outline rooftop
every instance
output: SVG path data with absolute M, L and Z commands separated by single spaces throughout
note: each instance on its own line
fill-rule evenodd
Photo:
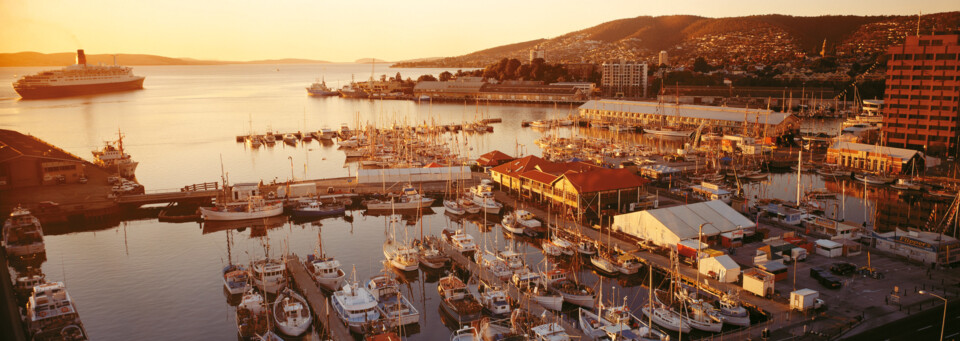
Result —
M 887 155 L 896 158 L 898 158 L 905 162 L 908 161 L 919 153 L 919 151 L 908 149 L 874 145 L 840 141 L 837 142 L 828 149 L 833 150 L 846 150 Z
M 12 130 L 6 130 L 0 129 L 0 162 L 8 161 L 23 156 L 73 161 L 82 161 L 77 158 L 32 136 L 22 134 Z
M 618 100 L 589 100 L 578 108 L 582 110 L 592 110 L 613 111 L 643 114 L 657 114 L 699 119 L 706 119 L 737 122 L 764 123 L 762 124 L 778 125 L 792 115 L 764 109 L 734 108 L 696 105 L 659 104 L 655 102 L 628 101 Z
M 580 193 L 589 193 L 641 187 L 650 181 L 637 175 L 629 169 L 612 169 L 600 168 L 582 172 L 568 172 L 563 175 L 576 189 Z

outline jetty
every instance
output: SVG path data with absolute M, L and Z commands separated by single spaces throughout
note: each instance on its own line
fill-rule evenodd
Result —
M 482 280 L 506 289 L 512 300 L 519 302 L 524 302 L 524 297 L 515 286 L 506 284 L 490 271 L 481 267 L 476 263 L 468 259 L 468 258 L 445 243 L 439 243 L 440 251 L 461 267 L 476 275 Z M 562 318 L 558 318 L 556 322 L 560 324 L 571 338 L 575 340 L 586 340 L 586 336 L 582 334 L 581 329 Z M 534 301 L 526 300 L 527 302 L 521 305 L 534 315 L 539 316 L 547 310 Z M 560 316 L 559 313 L 550 312 L 549 315 Z
M 296 254 L 289 254 L 286 259 L 286 267 L 291 275 L 292 283 L 308 302 L 315 321 L 322 323 L 330 337 L 334 340 L 355 340 L 348 328 L 341 322 L 336 314 L 332 309 L 330 302 L 330 296 L 326 294 L 317 286 Z

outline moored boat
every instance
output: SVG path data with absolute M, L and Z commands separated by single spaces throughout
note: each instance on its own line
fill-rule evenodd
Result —
M 566 302 L 577 305 L 586 307 L 590 307 L 594 305 L 596 297 L 594 290 L 590 287 L 581 283 L 578 283 L 568 278 L 566 269 L 556 268 L 543 273 L 543 277 L 549 288 L 561 294 Z
M 258 335 L 264 335 L 268 330 L 268 309 L 262 295 L 254 290 L 249 290 L 242 298 L 236 310 L 236 321 L 240 338 L 244 340 L 252 340 L 256 339 Z
M 399 292 L 399 284 L 396 279 L 386 275 L 379 275 L 371 278 L 367 285 L 367 290 L 377 299 L 378 303 L 377 308 L 382 318 L 391 326 L 402 326 L 419 322 L 420 315 L 416 308 Z
M 42 228 L 38 219 L 32 215 L 30 211 L 17 205 L 10 214 L 3 226 L 2 245 L 8 255 L 21 257 L 45 252 L 44 236 Z
M 557 293 L 549 289 L 545 284 L 540 274 L 532 272 L 513 274 L 512 281 L 513 285 L 516 286 L 521 294 L 535 301 L 546 309 L 557 311 L 561 310 L 563 301 L 563 297 Z
M 479 319 L 481 315 L 482 306 L 473 296 L 468 293 L 466 286 L 463 281 L 451 274 L 440 279 L 438 283 L 438 292 L 441 298 L 441 307 L 457 321 L 460 323 L 468 323 Z
M 246 201 L 227 203 L 219 203 L 213 207 L 199 207 L 203 220 L 213 220 L 217 221 L 230 220 L 241 220 L 271 217 L 283 214 L 283 204 L 279 201 L 266 201 L 260 196 L 249 196 Z
M 375 297 L 365 288 L 360 286 L 355 282 L 344 285 L 341 290 L 335 292 L 331 300 L 333 308 L 343 323 L 352 331 L 356 333 L 362 333 L 364 326 L 378 320 L 381 316 L 377 307 L 378 303 Z
M 277 297 L 273 307 L 272 317 L 278 330 L 282 333 L 289 336 L 298 336 L 304 333 L 311 326 L 312 316 L 308 305 L 305 299 L 299 294 L 289 288 L 285 288 Z
M 315 199 L 300 199 L 298 202 L 296 207 L 291 212 L 292 216 L 304 218 L 307 217 L 317 217 L 341 215 L 345 213 L 345 206 L 341 203 L 324 204 Z
M 118 131 L 118 140 L 114 141 L 107 141 L 102 149 L 98 150 L 92 151 L 94 158 L 94 164 L 111 172 L 117 172 L 120 176 L 128 178 L 134 177 L 138 162 L 134 161 L 131 156 L 124 151 L 123 144 L 123 139 L 124 135 Z
M 472 201 L 482 209 L 485 213 L 494 214 L 499 214 L 503 205 L 496 201 L 493 194 L 493 182 L 487 179 L 484 179 L 476 186 L 470 189 L 470 197 Z
M 402 190 L 400 195 L 390 195 L 386 200 L 374 199 L 365 201 L 364 204 L 368 210 L 407 210 L 423 208 L 427 208 L 432 205 L 435 199 L 422 196 L 417 191 L 412 185 L 407 184 Z
M 241 265 L 233 264 L 229 264 L 223 268 L 222 272 L 225 289 L 232 295 L 236 295 L 244 293 L 250 289 L 251 285 L 249 277 L 249 273 L 247 269 Z
M 251 268 L 251 277 L 256 287 L 264 292 L 272 294 L 276 294 L 286 286 L 285 263 L 278 259 L 268 259 L 259 260 L 254 262 Z

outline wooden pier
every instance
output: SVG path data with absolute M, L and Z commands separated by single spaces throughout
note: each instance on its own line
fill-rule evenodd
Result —
M 124 206 L 140 206 L 150 204 L 189 201 L 208 200 L 214 198 L 221 191 L 213 189 L 208 190 L 168 192 L 143 194 L 123 195 L 118 196 L 116 200 L 117 203 Z
M 465 256 L 444 243 L 439 243 L 440 251 L 460 266 L 465 268 L 473 274 L 477 275 L 483 281 L 494 284 L 502 288 L 505 288 L 512 299 L 517 302 L 526 302 L 520 305 L 534 315 L 539 316 L 547 310 L 536 302 L 531 300 L 524 300 L 523 296 L 515 286 L 507 284 L 502 281 L 490 271 L 486 269 L 482 269 L 478 264 L 470 260 Z M 587 340 L 578 327 L 573 325 L 560 317 L 557 322 L 564 328 L 565 332 L 575 340 Z M 550 315 L 557 315 L 551 312 Z
M 330 337 L 334 340 L 355 340 L 348 328 L 342 323 L 337 315 L 333 310 L 329 302 L 329 297 L 317 286 L 296 254 L 290 254 L 287 258 L 286 268 L 290 272 L 292 279 L 291 284 L 296 287 L 308 302 L 316 322 L 322 323 Z

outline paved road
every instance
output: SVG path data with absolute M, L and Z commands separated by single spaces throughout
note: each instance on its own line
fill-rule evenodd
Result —
M 846 339 L 855 341 L 892 340 L 939 340 L 943 315 L 943 306 L 939 305 L 911 316 L 859 334 Z M 944 340 L 960 340 L 960 301 L 954 301 L 948 305 L 946 327 L 944 331 Z

